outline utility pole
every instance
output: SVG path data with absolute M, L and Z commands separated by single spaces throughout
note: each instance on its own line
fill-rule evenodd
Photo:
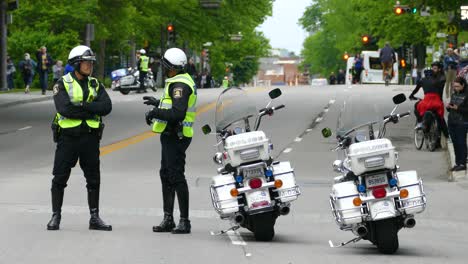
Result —
M 7 90 L 7 84 L 6 73 L 7 65 L 6 61 L 7 41 L 7 26 L 6 22 L 7 14 L 7 4 L 6 0 L 0 0 L 0 90 Z

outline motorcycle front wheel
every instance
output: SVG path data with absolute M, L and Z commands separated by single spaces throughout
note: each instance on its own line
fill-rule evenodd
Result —
M 389 219 L 380 220 L 375 222 L 375 243 L 378 249 L 381 253 L 388 254 L 392 254 L 396 252 L 399 248 L 398 233 L 398 227 L 395 219 L 391 218 Z

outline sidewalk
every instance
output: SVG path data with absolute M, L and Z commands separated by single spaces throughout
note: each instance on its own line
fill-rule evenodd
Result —
M 22 93 L 21 92 L 15 93 L 0 93 L 0 108 L 8 107 L 21 104 L 51 100 L 53 96 L 53 95 L 52 91 L 47 91 L 46 95 L 42 95 L 40 91 L 33 91 L 28 94 Z

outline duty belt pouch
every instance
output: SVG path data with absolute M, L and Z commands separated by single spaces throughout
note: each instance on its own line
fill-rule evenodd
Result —
M 102 138 L 103 132 L 105 125 L 101 122 L 98 129 L 97 130 L 97 135 L 99 140 L 103 139 Z
M 58 141 L 60 131 L 60 127 L 56 121 L 56 118 L 54 118 L 53 123 L 52 121 L 51 127 L 53 135 L 53 142 L 57 143 Z

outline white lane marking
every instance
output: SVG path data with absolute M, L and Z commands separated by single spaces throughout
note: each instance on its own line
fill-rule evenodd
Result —
M 288 153 L 292 151 L 292 148 L 287 148 L 282 152 L 284 153 Z
M 310 128 L 305 131 L 308 132 L 309 132 L 313 130 L 311 129 Z
M 322 121 L 324 119 L 321 117 L 317 117 L 319 118 L 316 118 L 315 122 L 317 122 L 317 123 Z
M 230 238 L 233 245 L 246 246 L 247 244 L 242 238 L 238 232 L 230 230 L 227 233 L 229 237 Z
M 294 141 L 297 142 L 301 142 L 302 140 L 302 138 L 298 137 L 296 137 Z
M 326 113 L 330 110 L 327 108 L 325 108 L 324 111 Z
M 18 131 L 26 130 L 32 128 L 32 126 L 28 126 L 18 129 Z
M 332 98 L 329 102 L 329 104 L 334 104 L 335 102 L 334 98 L 333 100 Z

